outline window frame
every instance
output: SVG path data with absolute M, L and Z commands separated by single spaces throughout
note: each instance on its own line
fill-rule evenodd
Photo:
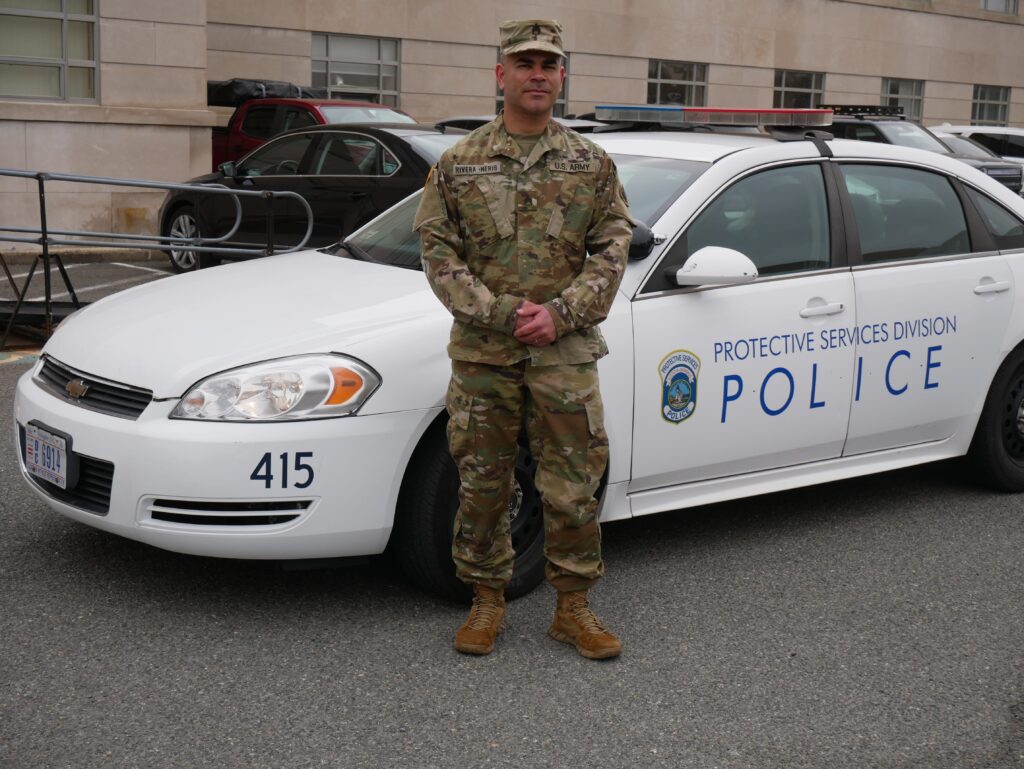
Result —
M 647 104 L 707 107 L 708 79 L 708 73 L 710 65 L 706 63 L 692 61 L 657 59 L 649 59 L 647 83 L 648 93 Z M 703 75 L 703 80 L 695 79 L 690 81 L 661 77 L 664 64 L 678 65 L 701 68 Z M 661 100 L 662 85 L 672 85 L 683 86 L 687 95 L 695 94 L 697 88 L 701 89 L 701 99 L 693 101 L 685 100 L 679 103 Z M 650 89 L 653 84 L 655 87 L 656 93 L 655 102 L 650 100 Z M 651 71 L 652 65 L 657 65 L 655 74 L 652 78 Z
M 1004 127 L 1008 125 L 1009 108 L 1011 97 L 1011 87 L 994 85 L 974 84 L 971 106 L 971 124 L 982 126 L 1000 126 Z M 992 99 L 980 98 L 981 89 L 999 89 L 1003 94 L 1003 99 Z M 995 107 L 998 116 L 994 119 L 984 117 L 987 108 Z
M 43 11 L 10 7 L 0 5 L 0 14 L 7 16 L 16 16 L 28 18 L 57 20 L 61 21 L 61 57 L 57 59 L 49 57 L 4 55 L 0 50 L 0 65 L 17 65 L 59 68 L 58 83 L 59 95 L 13 95 L 0 92 L 0 100 L 11 100 L 41 102 L 55 102 L 94 104 L 100 101 L 99 62 L 99 29 L 100 25 L 99 0 L 91 0 L 92 13 L 73 13 L 68 10 L 69 0 L 61 0 L 61 11 Z M 74 59 L 69 56 L 69 24 L 77 22 L 91 24 L 91 37 L 92 59 Z M 93 96 L 68 96 L 68 70 L 74 68 L 91 70 Z
M 881 106 L 896 106 L 903 107 L 904 113 L 907 119 L 917 122 L 921 122 L 923 114 L 923 104 L 925 96 L 925 80 L 903 78 L 883 77 L 881 89 Z M 904 84 L 910 84 L 914 92 L 908 95 L 899 93 L 900 86 Z M 897 88 L 897 92 L 892 94 L 891 89 L 894 84 Z
M 315 67 L 319 62 L 324 65 L 323 75 L 329 99 L 372 102 L 384 106 L 400 108 L 401 82 L 401 40 L 397 38 L 356 35 L 328 32 L 311 32 L 310 49 L 311 82 L 315 83 L 317 72 Z M 354 64 L 371 65 L 377 67 L 377 87 L 373 89 L 362 86 L 331 86 L 331 64 Z M 378 55 L 376 59 L 362 59 L 354 57 L 331 58 L 331 41 L 338 38 L 351 40 L 376 41 Z M 394 67 L 394 89 L 384 89 L 385 67 Z M 394 43 L 395 59 L 386 58 L 384 54 L 384 43 Z M 324 38 L 324 56 L 318 56 L 316 52 L 317 38 Z
M 830 263 L 828 267 L 758 276 L 755 283 L 784 280 L 790 280 L 849 270 L 848 239 L 845 232 L 846 222 L 836 180 L 835 169 L 827 157 L 784 160 L 757 166 L 735 176 L 721 186 L 692 213 L 666 243 L 660 257 L 641 281 L 634 298 L 638 300 L 679 293 L 689 293 L 733 287 L 732 284 L 701 286 L 678 286 L 668 283 L 664 273 L 670 269 L 676 270 L 685 263 L 685 259 L 677 264 L 673 258 L 673 251 L 680 243 L 687 231 L 710 206 L 735 185 L 757 174 L 793 166 L 817 166 L 821 171 L 826 203 L 826 216 L 830 232 L 829 239 Z
M 824 100 L 826 73 L 813 71 L 774 69 L 773 108 L 779 109 L 792 108 L 801 108 L 803 107 L 788 107 L 783 104 L 787 93 L 802 94 L 809 94 L 810 102 L 805 108 L 817 108 Z M 811 89 L 791 87 L 786 85 L 786 75 L 812 75 L 812 85 Z M 781 86 L 779 83 L 781 75 Z

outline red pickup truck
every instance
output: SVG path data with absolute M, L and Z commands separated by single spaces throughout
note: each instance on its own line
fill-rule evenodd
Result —
M 241 158 L 273 136 L 284 131 L 309 125 L 341 123 L 416 123 L 414 119 L 404 112 L 395 108 L 367 102 L 342 101 L 300 98 L 258 98 L 246 101 L 235 109 L 226 128 L 218 127 L 213 129 L 212 144 L 212 170 L 216 171 L 222 163 Z

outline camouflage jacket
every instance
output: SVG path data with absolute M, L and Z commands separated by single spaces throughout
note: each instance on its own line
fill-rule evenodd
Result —
M 597 324 L 607 316 L 625 268 L 632 221 L 614 163 L 603 150 L 581 136 L 552 121 L 527 158 L 520 157 L 517 142 L 506 132 L 501 114 L 494 121 L 472 132 L 446 151 L 429 176 L 414 225 L 421 235 L 423 268 L 433 291 L 454 316 L 448 352 L 452 359 L 505 366 L 528 358 L 535 366 L 592 362 L 608 351 Z M 516 309 L 524 298 L 551 309 L 558 338 L 550 346 L 532 347 L 515 340 Z

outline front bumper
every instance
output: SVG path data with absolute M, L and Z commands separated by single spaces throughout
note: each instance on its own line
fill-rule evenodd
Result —
M 15 399 L 15 439 L 28 422 L 72 436 L 74 453 L 114 465 L 107 512 L 91 512 L 67 494 L 63 500 L 27 472 L 19 444 L 19 463 L 24 478 L 52 509 L 82 523 L 171 551 L 208 556 L 257 559 L 295 559 L 355 556 L 382 553 L 390 535 L 401 481 L 415 444 L 440 409 L 435 409 L 307 421 L 255 424 L 215 423 L 167 419 L 175 401 L 155 401 L 134 421 L 90 411 L 49 394 L 33 382 L 34 368 L 19 379 Z

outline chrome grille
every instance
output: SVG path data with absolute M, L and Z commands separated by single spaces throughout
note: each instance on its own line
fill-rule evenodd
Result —
M 43 363 L 34 381 L 49 392 L 75 405 L 110 415 L 133 420 L 137 418 L 153 399 L 153 393 L 148 390 L 106 380 L 78 370 L 61 363 L 50 356 L 43 356 Z M 78 380 L 86 387 L 85 392 L 79 397 L 75 397 L 69 393 L 68 384 Z
M 196 526 L 227 526 L 242 527 L 279 525 L 296 520 L 311 506 L 312 500 L 248 501 L 244 502 L 202 501 L 161 498 L 151 498 L 143 502 L 151 520 Z
M 114 464 L 108 461 L 76 453 L 78 464 L 78 482 L 73 489 L 62 489 L 56 485 L 29 473 L 28 478 L 49 496 L 60 501 L 86 511 L 100 515 L 106 515 L 109 509 L 114 470 Z M 25 447 L 25 428 L 19 424 L 19 433 L 21 456 L 24 457 Z

